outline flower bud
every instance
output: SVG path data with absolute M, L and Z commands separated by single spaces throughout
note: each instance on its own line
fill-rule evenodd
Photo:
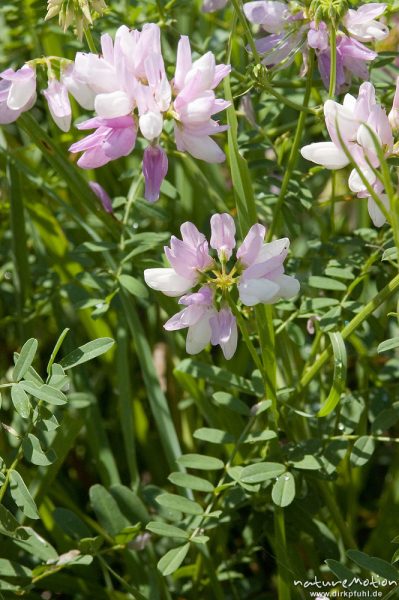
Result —
M 145 149 L 144 153 L 142 169 L 145 180 L 145 198 L 152 203 L 159 199 L 161 185 L 168 171 L 168 161 L 167 156 L 163 149 L 158 146 L 157 147 L 149 146 Z

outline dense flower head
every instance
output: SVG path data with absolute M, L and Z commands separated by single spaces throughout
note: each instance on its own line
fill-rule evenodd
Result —
M 373 198 L 358 171 L 359 169 L 365 179 L 379 197 L 383 205 L 388 206 L 388 201 L 375 170 L 380 166 L 377 147 L 379 147 L 386 158 L 397 152 L 394 148 L 394 142 L 391 124 L 384 108 L 376 102 L 375 89 L 371 83 L 365 82 L 360 86 L 357 98 L 347 93 L 342 105 L 329 99 L 324 105 L 324 112 L 326 125 L 331 141 L 314 143 L 302 148 L 301 153 L 304 158 L 332 170 L 342 168 L 350 164 L 349 153 L 358 168 L 351 171 L 348 182 L 350 190 L 360 197 L 367 197 L 370 216 L 376 226 L 381 226 L 385 221 L 385 217 Z
M 117 30 L 114 41 L 107 33 L 101 37 L 102 54 L 77 53 L 73 67 L 68 69 L 64 81 L 70 92 L 84 107 L 94 108 L 97 118 L 89 121 L 90 125 L 96 125 L 100 130 L 90 136 L 89 149 L 85 139 L 70 147 L 72 152 L 84 151 L 84 158 L 77 162 L 82 168 L 95 168 L 105 163 L 105 155 L 110 160 L 129 153 L 133 150 L 136 134 L 141 134 L 149 144 L 144 156 L 143 171 L 146 184 L 146 197 L 151 201 L 158 200 L 161 183 L 166 175 L 168 163 L 166 155 L 159 145 L 165 119 L 173 119 L 177 149 L 189 153 L 194 157 L 212 163 L 222 162 L 226 157 L 211 136 L 226 129 L 213 119 L 214 115 L 227 108 L 229 103 L 216 97 L 214 90 L 231 69 L 228 65 L 217 65 L 213 53 L 209 52 L 193 62 L 190 44 L 187 36 L 182 36 L 178 45 L 175 74 L 172 82 L 167 79 L 161 47 L 160 28 L 154 24 L 146 24 L 141 31 L 131 30 L 124 25 Z M 114 135 L 112 131 L 104 131 L 105 120 L 107 128 L 112 129 L 114 118 L 115 125 L 120 131 L 120 120 L 131 119 L 130 133 Z M 102 149 L 103 143 L 113 147 L 112 154 Z M 96 139 L 99 143 L 92 145 Z
M 40 59 L 31 63 L 45 66 L 49 76 L 48 86 L 43 93 L 54 121 L 62 131 L 69 131 L 72 115 L 69 94 L 86 110 L 95 111 L 95 116 L 77 125 L 80 130 L 92 129 L 96 131 L 71 146 L 69 151 L 82 154 L 77 163 L 83 169 L 94 169 L 120 157 L 129 155 L 134 149 L 139 134 L 147 141 L 142 167 L 145 183 L 145 197 L 152 202 L 159 198 L 161 185 L 167 173 L 168 159 L 160 144 L 166 119 L 173 121 L 177 149 L 209 163 L 219 163 L 225 161 L 225 154 L 211 136 L 226 130 L 227 126 L 220 125 L 213 117 L 227 108 L 231 103 L 216 97 L 215 89 L 230 72 L 230 65 L 216 64 L 214 53 L 208 52 L 194 61 L 188 36 L 182 36 L 178 44 L 174 79 L 168 80 L 162 53 L 160 28 L 155 23 L 148 23 L 140 30 L 132 30 L 123 25 L 116 32 L 114 39 L 108 34 L 101 35 L 101 50 L 100 54 L 78 52 L 73 62 L 59 58 L 60 78 L 56 79 L 51 63 L 55 57 Z M 25 111 L 32 107 L 36 99 L 36 72 L 31 66 L 26 65 L 19 70 L 8 69 L 0 74 L 0 124 L 12 123 Z
M 209 343 L 220 346 L 226 359 L 230 359 L 236 350 L 237 342 L 237 327 L 236 318 L 230 307 L 238 302 L 234 297 L 238 294 L 241 304 L 250 307 L 260 303 L 271 304 L 283 298 L 291 298 L 299 292 L 299 283 L 295 278 L 284 274 L 284 263 L 289 247 L 289 240 L 284 238 L 268 243 L 264 242 L 266 230 L 262 224 L 254 224 L 233 257 L 233 252 L 236 246 L 236 230 L 233 218 L 228 213 L 212 215 L 210 246 L 216 251 L 217 257 L 211 255 L 207 239 L 192 223 L 186 222 L 180 227 L 182 239 L 172 236 L 169 247 L 165 247 L 165 255 L 171 267 L 146 269 L 143 275 L 148 286 L 169 296 L 180 297 L 179 303 L 185 307 L 165 323 L 164 328 L 169 331 L 188 328 L 186 343 L 186 349 L 189 354 L 195 354 L 203 350 Z
M 331 61 L 330 36 L 328 26 L 324 21 L 314 20 L 308 10 L 295 3 L 288 3 L 277 0 L 259 0 L 244 4 L 244 11 L 248 20 L 270 34 L 256 40 L 256 46 L 259 53 L 264 56 L 262 62 L 269 67 L 281 67 L 290 64 L 299 50 L 314 49 L 316 53 L 320 75 L 326 88 L 329 88 Z M 349 9 L 343 16 L 336 38 L 336 92 L 339 93 L 349 86 L 352 75 L 364 80 L 368 80 L 368 63 L 376 58 L 377 54 L 363 44 L 383 40 L 388 34 L 388 28 L 377 20 L 384 12 L 387 5 L 380 3 L 371 3 L 359 7 L 357 10 Z

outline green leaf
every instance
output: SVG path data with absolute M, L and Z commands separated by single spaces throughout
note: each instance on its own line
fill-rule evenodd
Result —
M 69 377 L 65 373 L 64 369 L 58 363 L 53 363 L 50 368 L 50 375 L 47 382 L 50 386 L 55 388 L 61 391 L 69 382 Z
M 126 545 L 137 537 L 141 530 L 141 523 L 131 526 L 126 527 L 117 534 L 115 536 L 115 540 L 116 544 Z
M 371 427 L 371 431 L 374 435 L 382 433 L 394 425 L 399 419 L 399 406 L 394 407 L 383 410 L 378 414 L 373 422 Z
M 47 384 L 39 385 L 31 381 L 24 381 L 20 383 L 20 384 L 27 393 L 42 401 L 52 405 L 62 405 L 66 404 L 67 400 L 66 396 L 59 390 Z
M 203 492 L 213 492 L 214 486 L 208 481 L 202 478 L 184 473 L 179 472 L 175 472 L 170 474 L 168 478 L 171 482 L 177 486 L 184 488 L 195 490 Z
M 139 280 L 129 275 L 122 274 L 124 275 L 120 275 L 119 280 L 120 284 L 131 294 L 139 298 L 147 298 L 149 294 L 148 288 Z
M 107 532 L 114 536 L 131 524 L 127 518 L 121 512 L 116 501 L 110 493 L 102 486 L 97 483 L 90 488 L 89 494 L 91 503 L 98 519 L 101 524 Z
M 295 480 L 292 474 L 287 471 L 285 474 L 278 477 L 272 489 L 272 500 L 276 505 L 281 507 L 285 507 L 292 503 L 295 497 Z
M 16 471 L 12 469 L 10 476 L 10 492 L 14 501 L 18 507 L 28 518 L 35 519 L 39 518 L 36 505 L 20 474 Z
M 106 338 L 99 338 L 84 345 L 77 348 L 60 361 L 61 366 L 66 370 L 89 361 L 107 352 L 114 344 L 114 340 L 111 338 L 104 337 Z
M 150 520 L 150 516 L 145 505 L 138 495 L 125 485 L 117 484 L 113 484 L 110 489 L 111 494 L 115 499 L 122 514 L 131 522 L 139 521 L 145 525 Z
M 90 555 L 94 555 L 98 553 L 104 542 L 104 538 L 101 536 L 94 537 L 89 537 L 80 539 L 79 542 L 78 547 L 81 553 L 85 555 L 89 554 Z
M 177 538 L 188 539 L 189 535 L 187 532 L 177 527 L 161 522 L 156 521 L 152 521 L 146 525 L 146 529 L 157 535 L 161 536 L 172 537 Z
M 342 581 L 346 579 L 350 581 L 352 580 L 354 576 L 353 572 L 349 570 L 346 566 L 337 561 L 333 559 L 326 559 L 325 562 L 331 571 Z
M 188 468 L 203 470 L 216 470 L 224 468 L 224 463 L 219 459 L 213 457 L 197 454 L 186 454 L 178 458 L 177 462 L 181 465 Z
M 26 552 L 33 556 L 35 560 L 39 559 L 45 561 L 56 559 L 58 554 L 52 545 L 44 539 L 30 527 L 19 527 L 16 533 L 16 539 L 14 539 L 14 544 L 21 548 Z
M 199 515 L 203 514 L 203 509 L 198 503 L 191 500 L 178 495 L 174 494 L 165 493 L 160 495 L 156 498 L 157 503 L 166 508 L 182 512 L 187 514 L 194 515 Z
M 211 443 L 218 444 L 224 444 L 236 442 L 234 436 L 228 433 L 218 429 L 214 428 L 199 428 L 193 434 L 194 438 Z
M 286 471 L 286 467 L 282 464 L 270 462 L 260 462 L 244 467 L 240 475 L 240 481 L 250 484 L 260 483 L 280 476 Z
M 23 377 L 31 365 L 35 356 L 37 349 L 38 345 L 38 341 L 32 337 L 24 344 L 22 348 L 13 370 L 13 377 L 15 381 L 20 381 Z
M 195 536 L 190 540 L 194 543 L 201 544 L 206 544 L 209 540 L 210 538 L 207 536 Z
M 322 463 L 319 458 L 309 454 L 305 456 L 299 460 L 291 460 L 289 461 L 294 468 L 302 470 L 318 470 L 322 468 Z
M 6 535 L 14 534 L 16 529 L 19 527 L 19 523 L 12 514 L 12 513 L 7 510 L 1 503 L 0 506 L 0 533 Z
M 328 277 L 318 276 L 310 276 L 308 282 L 309 286 L 314 288 L 327 290 L 340 291 L 346 291 L 346 285 L 339 281 L 332 279 Z
M 263 430 L 265 431 L 253 432 L 248 434 L 243 441 L 243 443 L 254 444 L 258 443 L 262 443 L 266 441 L 271 441 L 269 440 L 274 439 L 277 437 L 277 433 L 271 430 Z
M 25 458 L 35 465 L 40 466 L 47 466 L 55 462 L 56 458 L 54 451 L 50 448 L 46 454 L 41 447 L 39 439 L 30 433 L 22 440 L 22 446 Z
M 318 417 L 324 417 L 330 414 L 336 407 L 340 399 L 342 393 L 345 389 L 347 370 L 347 354 L 345 344 L 341 333 L 337 332 L 329 333 L 334 355 L 334 368 L 333 383 L 329 395 L 317 414 Z
M 376 557 L 372 557 L 358 550 L 351 550 L 353 549 L 347 551 L 347 556 L 354 562 L 362 568 L 372 572 L 386 579 L 397 581 L 399 580 L 399 572 L 396 568 L 386 561 Z
M 27 567 L 15 562 L 4 558 L 0 558 L 0 572 L 1 576 L 13 579 L 30 579 L 32 575 L 32 571 Z
M 11 398 L 15 409 L 20 416 L 25 419 L 29 419 L 31 409 L 31 405 L 28 397 L 23 388 L 18 384 L 14 384 L 11 388 Z
M 261 380 L 256 380 L 253 382 L 224 369 L 206 364 L 190 359 L 184 359 L 175 370 L 189 374 L 196 379 L 203 379 L 208 382 L 224 387 L 230 388 L 232 387 L 251 395 L 262 397 L 264 393 L 263 385 Z
M 244 416 L 250 416 L 250 409 L 244 402 L 232 395 L 224 392 L 216 392 L 212 397 L 216 403 L 220 406 L 226 407 L 230 410 Z
M 357 439 L 353 446 L 350 456 L 350 461 L 353 466 L 358 467 L 362 466 L 368 462 L 373 453 L 375 448 L 375 444 L 374 439 L 370 436 L 362 436 Z
M 377 352 L 380 353 L 385 352 L 398 347 L 399 345 L 399 337 L 397 337 L 386 340 L 378 345 Z
M 157 565 L 158 568 L 162 574 L 162 575 L 167 576 L 171 574 L 178 569 L 184 560 L 187 554 L 190 547 L 190 543 L 187 543 L 182 546 L 169 550 L 159 561 Z

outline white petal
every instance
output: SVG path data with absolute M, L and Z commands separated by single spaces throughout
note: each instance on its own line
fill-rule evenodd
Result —
M 161 292 L 168 296 L 175 297 L 182 295 L 191 289 L 195 282 L 195 278 L 189 279 L 183 277 L 179 275 L 171 268 L 154 268 L 144 270 L 144 278 L 147 285 L 153 289 Z
M 101 93 L 96 96 L 94 106 L 98 116 L 104 118 L 114 118 L 128 115 L 133 110 L 133 102 L 129 98 L 125 92 L 119 91 L 108 93 Z
M 29 103 L 36 92 L 36 79 L 34 78 L 18 81 L 13 82 L 10 88 L 8 96 L 7 103 L 8 107 L 13 110 L 19 110 L 24 109 L 27 104 Z
M 268 279 L 251 279 L 247 281 L 243 281 L 238 284 L 239 296 L 242 303 L 247 306 L 253 306 L 259 303 L 270 303 L 278 294 L 280 289 L 279 285 Z
M 287 299 L 291 298 L 295 296 L 299 293 L 300 287 L 300 283 L 296 278 L 289 276 L 283 274 L 275 278 L 274 281 L 276 283 L 280 286 L 279 296 L 283 298 L 287 298 Z
M 189 327 L 186 340 L 186 349 L 187 353 L 192 355 L 201 352 L 210 342 L 212 333 L 210 323 L 210 319 L 214 311 L 210 310 L 199 322 L 194 325 Z
M 336 146 L 331 142 L 322 142 L 318 143 L 314 143 L 306 146 L 301 149 L 301 153 L 304 158 L 310 161 L 332 170 L 340 169 L 348 165 L 350 162 L 343 151 Z
M 209 136 L 193 135 L 180 130 L 176 127 L 175 131 L 176 137 L 176 143 L 180 151 L 181 150 L 185 150 L 195 158 L 210 163 L 222 163 L 225 159 L 225 155 L 214 140 Z
M 358 173 L 357 170 L 353 169 L 350 175 L 348 182 L 349 187 L 352 192 L 357 193 L 365 191 L 367 189 L 365 184 L 363 183 L 362 179 Z M 360 170 L 370 185 L 372 185 L 375 183 L 376 177 L 373 171 L 366 167 L 362 167 Z
M 226 360 L 230 360 L 235 353 L 237 346 L 238 334 L 236 321 L 234 321 L 232 328 L 231 334 L 229 338 L 226 342 L 221 342 L 220 345 L 224 356 Z
M 368 209 L 369 215 L 373 223 L 376 227 L 380 227 L 387 221 L 384 215 L 373 198 L 369 196 L 368 201 Z M 389 202 L 388 198 L 384 193 L 380 197 L 381 201 L 389 212 Z
M 159 113 L 152 112 L 148 112 L 141 116 L 140 115 L 139 123 L 140 129 L 142 134 L 147 140 L 152 141 L 158 138 L 161 134 L 163 126 L 163 116 Z

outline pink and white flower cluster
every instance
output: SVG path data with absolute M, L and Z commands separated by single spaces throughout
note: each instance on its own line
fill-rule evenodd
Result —
M 230 65 L 216 64 L 214 53 L 208 52 L 196 60 L 192 59 L 190 43 L 187 36 L 181 36 L 178 46 L 174 78 L 170 81 L 167 76 L 162 54 L 160 28 L 155 24 L 145 24 L 141 32 L 122 25 L 117 31 L 114 40 L 107 34 L 101 35 L 101 54 L 78 52 L 73 63 L 62 69 L 60 81 L 50 74 L 48 89 L 43 92 L 54 120 L 63 131 L 69 131 L 72 116 L 69 93 L 85 110 L 95 110 L 95 116 L 79 124 L 77 129 L 95 131 L 69 148 L 72 153 L 83 153 L 77 163 L 83 169 L 98 168 L 117 158 L 129 155 L 135 147 L 137 137 L 140 133 L 148 143 L 144 151 L 143 172 L 146 186 L 145 195 L 149 201 L 158 200 L 161 184 L 167 173 L 168 160 L 160 142 L 166 118 L 173 121 L 177 149 L 209 163 L 224 162 L 225 154 L 211 136 L 228 129 L 212 118 L 228 107 L 230 103 L 217 97 L 214 90 L 230 71 Z M 0 123 L 9 123 L 16 120 L 22 112 L 31 108 L 36 99 L 36 75 L 33 67 L 25 65 L 20 71 L 7 70 L 0 74 Z M 44 61 L 51 74 L 50 59 L 38 59 L 38 65 Z M 61 67 L 67 61 L 61 60 Z
M 332 170 L 343 168 L 351 162 L 344 150 L 345 147 L 365 179 L 378 196 L 382 204 L 388 209 L 388 198 L 384 192 L 382 184 L 375 171 L 380 165 L 376 144 L 380 147 L 385 159 L 398 152 L 394 148 L 394 140 L 390 120 L 384 108 L 376 102 L 374 86 L 370 83 L 366 82 L 360 86 L 357 98 L 347 93 L 342 105 L 329 99 L 324 105 L 324 112 L 327 129 L 331 138 L 331 142 L 323 142 L 313 143 L 302 148 L 301 153 L 304 158 Z M 385 217 L 364 183 L 357 170 L 353 169 L 350 174 L 348 184 L 351 191 L 361 198 L 368 197 L 368 208 L 370 216 L 374 224 L 379 227 L 385 223 Z M 395 117 L 395 100 L 394 106 L 390 114 L 391 122 Z
M 165 323 L 164 328 L 169 331 L 187 328 L 186 349 L 189 354 L 196 354 L 202 351 L 209 343 L 220 346 L 226 359 L 230 359 L 234 355 L 237 345 L 237 326 L 236 319 L 229 306 L 229 298 L 238 292 L 239 299 L 243 305 L 251 307 L 260 303 L 271 304 L 283 298 L 291 298 L 299 292 L 299 280 L 284 273 L 284 263 L 289 247 L 289 240 L 284 238 L 268 243 L 263 242 L 266 231 L 264 226 L 260 224 L 253 225 L 232 259 L 236 243 L 235 237 L 236 231 L 233 219 L 228 213 L 212 215 L 210 246 L 217 252 L 217 259 L 209 253 L 209 245 L 205 236 L 190 222 L 184 223 L 180 228 L 182 239 L 172 236 L 169 247 L 165 247 L 165 254 L 170 266 L 165 268 L 153 268 L 144 270 L 144 277 L 148 286 L 171 297 L 180 297 L 179 303 L 185 307 Z M 237 301 L 233 296 L 232 302 L 237 305 Z
M 187 36 L 182 36 L 178 45 L 175 73 L 172 82 L 167 79 L 161 47 L 160 28 L 154 24 L 146 24 L 141 31 L 131 30 L 124 26 L 117 29 L 114 42 L 107 33 L 101 37 L 101 55 L 89 53 L 78 53 L 73 64 L 62 79 L 69 91 L 83 107 L 95 110 L 96 116 L 78 125 L 80 130 L 95 129 L 94 133 L 71 146 L 71 152 L 84 152 L 77 164 L 83 168 L 97 168 L 119 157 L 129 155 L 135 147 L 137 135 L 141 134 L 149 144 L 144 151 L 143 172 L 146 184 L 146 198 L 151 201 L 158 200 L 160 187 L 168 168 L 168 160 L 165 152 L 160 145 L 165 119 L 173 119 L 176 145 L 179 150 L 210 163 L 219 163 L 225 159 L 225 155 L 211 136 L 225 130 L 227 126 L 221 126 L 212 117 L 229 106 L 228 102 L 216 98 L 214 90 L 231 69 L 228 65 L 217 65 L 213 53 L 209 52 L 193 62 L 190 44 Z
M 246 3 L 244 9 L 245 15 L 250 22 L 259 26 L 270 35 L 259 38 L 256 42 L 257 51 L 264 56 L 262 61 L 266 66 L 285 65 L 290 64 L 299 50 L 312 48 L 316 51 L 319 71 L 324 84 L 328 90 L 330 81 L 331 57 L 329 31 L 326 23 L 322 21 L 318 23 L 308 17 L 308 11 L 295 4 L 291 5 L 278 0 L 260 0 Z M 368 63 L 377 57 L 377 53 L 367 47 L 364 43 L 380 41 L 386 38 L 389 32 L 387 27 L 376 19 L 384 13 L 387 4 L 377 3 L 370 3 L 360 6 L 358 10 L 348 9 L 342 20 L 342 28 L 346 31 L 338 30 L 336 38 L 336 92 L 340 94 L 350 83 L 352 75 L 363 80 L 368 80 Z

